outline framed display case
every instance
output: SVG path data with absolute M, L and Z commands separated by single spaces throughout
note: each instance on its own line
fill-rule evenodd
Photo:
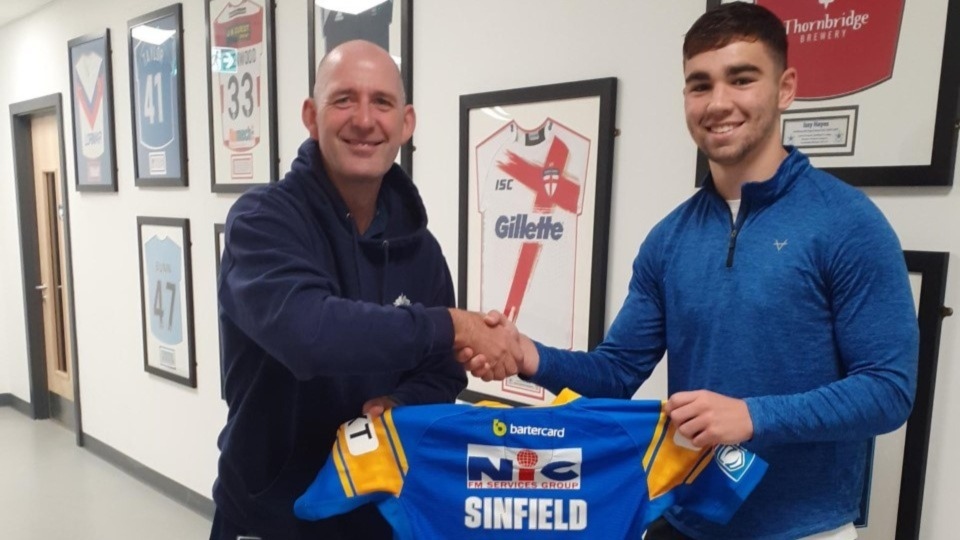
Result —
M 788 38 L 788 64 L 798 69 L 797 99 L 781 118 L 782 143 L 796 147 L 811 157 L 812 164 L 856 186 L 952 186 L 960 116 L 960 0 L 929 0 L 921 3 L 902 0 L 848 0 L 840 1 L 751 0 L 775 13 L 784 21 Z M 700 184 L 708 171 L 708 159 L 698 151 L 696 183 Z M 708 9 L 733 0 L 707 0 Z
M 175 4 L 128 21 L 129 62 L 135 185 L 143 187 L 154 186 L 188 186 L 185 113 L 181 4 Z
M 460 206 L 459 307 L 475 311 L 500 310 L 535 340 L 561 348 L 587 349 L 602 339 L 606 288 L 606 270 L 617 79 L 608 78 L 460 96 Z M 471 377 L 465 398 L 490 398 L 532 404 L 549 402 L 552 397 L 540 387 L 514 377 L 490 383 Z
M 137 218 L 139 246 L 144 368 L 147 372 L 181 384 L 196 388 L 197 383 L 193 322 L 193 301 L 189 220 L 185 219 L 141 216 Z
M 110 32 L 108 28 L 101 34 L 86 35 L 70 40 L 68 46 L 70 73 L 70 82 L 76 187 L 78 191 L 116 192 L 118 188 L 114 123 L 113 88 L 111 61 Z
M 276 181 L 278 177 L 277 125 L 276 112 L 276 74 L 274 16 L 273 1 L 257 0 L 207 0 L 205 6 L 207 41 L 210 53 L 208 57 L 208 98 L 210 141 L 211 185 L 212 192 L 241 192 L 252 186 Z
M 906 424 L 895 431 L 876 437 L 866 463 L 866 480 L 860 515 L 856 523 L 860 540 L 902 540 L 919 538 L 926 470 L 940 342 L 942 318 L 952 314 L 952 310 L 944 306 L 949 254 L 944 252 L 904 251 L 917 309 L 920 338 L 916 392 L 913 408 Z
M 413 0 L 360 0 L 349 2 L 337 0 L 306 0 L 308 12 L 308 71 L 309 91 L 311 96 L 314 88 L 317 64 L 329 50 L 344 42 L 356 39 L 363 39 L 377 44 L 389 52 L 400 70 L 407 102 L 413 103 L 413 52 L 412 39 L 413 17 Z M 401 147 L 398 157 L 399 162 L 406 172 L 412 176 L 413 138 Z

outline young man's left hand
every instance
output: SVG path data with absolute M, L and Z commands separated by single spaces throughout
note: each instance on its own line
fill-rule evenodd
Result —
M 745 401 L 704 390 L 674 393 L 666 402 L 665 411 L 670 417 L 671 421 L 678 425 L 678 431 L 698 447 L 707 447 L 719 444 L 736 444 L 749 440 L 753 435 L 753 424 Z

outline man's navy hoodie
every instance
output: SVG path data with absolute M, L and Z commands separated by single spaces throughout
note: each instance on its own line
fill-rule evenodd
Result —
M 395 164 L 385 175 L 377 203 L 378 213 L 366 235 L 359 235 L 346 206 L 324 171 L 316 140 L 304 141 L 289 173 L 281 182 L 249 191 L 234 204 L 225 223 L 226 240 L 218 288 L 220 328 L 228 419 L 218 441 L 221 454 L 213 498 L 222 517 L 267 539 L 310 539 L 390 538 L 390 529 L 374 508 L 364 508 L 340 518 L 311 523 L 296 520 L 292 503 L 306 488 L 326 460 L 339 425 L 360 415 L 363 402 L 387 394 L 400 404 L 452 402 L 465 385 L 465 372 L 452 355 L 453 327 L 446 307 L 455 305 L 452 281 L 438 242 L 426 228 L 426 212 L 412 180 Z

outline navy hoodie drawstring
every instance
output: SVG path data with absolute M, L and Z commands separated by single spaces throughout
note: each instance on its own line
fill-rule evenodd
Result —
M 384 251 L 384 262 L 382 270 L 381 304 L 385 304 L 385 298 L 387 287 L 387 281 L 389 261 L 389 240 L 382 240 L 381 246 Z
M 361 248 L 359 242 L 359 234 L 355 226 L 351 220 L 351 214 L 347 211 L 345 218 L 349 226 L 353 231 L 352 237 L 353 243 L 353 253 L 355 273 L 359 275 L 361 264 L 359 253 Z M 357 282 L 359 293 L 363 297 L 363 280 L 358 278 Z
M 381 304 L 385 304 L 386 300 L 387 283 L 389 262 L 389 240 L 382 240 L 381 245 L 384 252 L 384 263 L 381 272 L 381 287 L 379 295 Z M 354 245 L 353 256 L 356 270 L 359 274 L 361 262 L 359 253 L 361 249 L 359 241 L 360 236 L 354 227 L 353 241 Z M 359 291 L 362 298 L 363 292 L 363 280 L 358 280 Z M 345 217 L 349 221 L 352 215 L 348 212 Z

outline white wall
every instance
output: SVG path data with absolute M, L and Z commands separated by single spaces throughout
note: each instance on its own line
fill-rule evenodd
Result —
M 88 433 L 192 489 L 207 494 L 215 473 L 215 438 L 225 417 L 218 390 L 212 223 L 221 221 L 234 197 L 212 195 L 209 189 L 203 2 L 184 2 L 188 131 L 191 184 L 189 189 L 145 189 L 133 187 L 125 21 L 168 4 L 164 1 L 60 0 L 37 14 L 0 29 L 0 50 L 13 52 L 0 88 L 0 178 L 13 178 L 8 104 L 55 92 L 63 92 L 69 115 L 66 40 L 111 27 L 120 186 L 119 194 L 81 194 L 70 190 L 84 428 Z M 635 250 L 654 223 L 693 192 L 694 149 L 683 124 L 680 49 L 683 33 L 702 10 L 703 1 L 659 2 L 564 0 L 508 1 L 416 0 L 414 43 L 414 93 L 418 116 L 414 171 L 429 212 L 431 227 L 443 246 L 453 275 L 457 276 L 459 95 L 463 94 L 608 76 L 619 78 L 617 124 L 622 133 L 616 141 L 607 298 L 607 323 L 623 303 Z M 193 391 L 143 373 L 135 221 L 137 214 L 191 218 L 199 389 Z M 953 520 L 950 511 L 960 479 L 960 464 L 948 457 L 960 442 L 960 424 L 948 422 L 948 411 L 960 410 L 957 325 L 955 318 L 944 321 L 922 538 L 948 538 Z M 950 189 L 899 189 L 867 190 L 888 216 L 907 249 L 960 252 L 960 237 L 947 231 L 960 230 L 959 195 Z M 304 136 L 297 111 L 307 86 L 305 1 L 277 1 L 281 173 Z M 5 306 L 0 315 L 0 390 L 29 398 L 19 257 L 10 255 L 0 263 L 0 290 Z M 15 199 L 11 181 L 0 182 L 0 253 L 19 254 Z M 946 304 L 960 308 L 960 275 L 953 260 Z M 642 395 L 662 397 L 665 387 L 662 368 Z

